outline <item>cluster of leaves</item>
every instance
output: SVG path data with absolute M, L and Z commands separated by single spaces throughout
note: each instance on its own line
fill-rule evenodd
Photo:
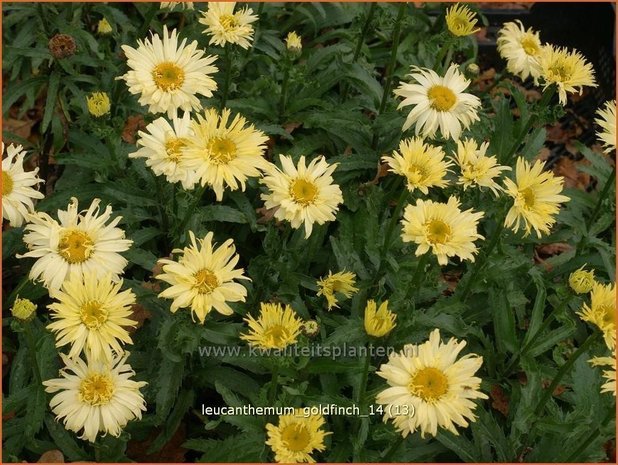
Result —
M 60 364 L 52 335 L 45 331 L 47 292 L 27 278 L 31 262 L 14 258 L 23 251 L 23 227 L 3 231 L 3 308 L 9 308 L 17 294 L 37 302 L 41 310 L 34 324 L 33 352 L 16 324 L 4 333 L 3 351 L 11 362 L 3 382 L 4 460 L 35 459 L 48 450 L 60 449 L 68 460 L 143 460 L 177 443 L 172 461 L 268 461 L 272 456 L 265 443 L 265 424 L 275 418 L 243 416 L 203 417 L 200 405 L 271 405 L 272 371 L 279 370 L 277 405 L 355 404 L 366 410 L 385 383 L 373 373 L 385 359 L 371 359 L 367 390 L 361 389 L 364 358 L 284 358 L 232 356 L 201 357 L 199 346 L 238 346 L 243 314 L 257 311 L 260 302 L 276 300 L 290 303 L 300 316 L 317 320 L 321 330 L 315 341 L 328 345 L 368 343 L 361 321 L 366 299 L 388 300 L 399 318 L 385 345 L 396 347 L 424 341 L 432 328 L 468 341 L 468 350 L 484 356 L 482 389 L 493 397 L 477 406 L 478 420 L 458 436 L 441 432 L 435 440 L 413 435 L 388 457 L 394 461 L 595 461 L 604 459 L 603 444 L 614 435 L 613 397 L 599 394 L 600 374 L 581 357 L 548 402 L 540 403 L 549 382 L 591 331 L 574 315 L 584 300 L 571 294 L 565 283 L 569 273 L 586 263 L 602 280 L 615 281 L 615 207 L 613 191 L 598 202 L 613 170 L 605 157 L 583 146 L 577 147 L 590 163 L 582 167 L 596 180 L 597 190 L 567 190 L 570 199 L 550 236 L 540 239 L 507 233 L 470 286 L 470 297 L 462 302 L 456 290 L 470 279 L 471 265 L 454 263 L 442 268 L 434 263 L 411 299 L 409 292 L 417 265 L 413 247 L 401 243 L 392 209 L 402 189 L 401 180 L 380 170 L 379 157 L 398 147 L 404 118 L 386 83 L 403 79 L 412 64 L 440 69 L 436 59 L 447 38 L 441 5 L 353 4 L 260 4 L 253 49 L 233 51 L 228 108 L 241 113 L 270 137 L 267 156 L 323 154 L 338 167 L 334 175 L 345 197 L 336 222 L 315 229 L 310 238 L 274 221 L 262 208 L 257 181 L 249 181 L 246 192 L 227 193 L 219 204 L 209 191 L 183 225 L 194 195 L 155 177 L 141 160 L 128 160 L 144 110 L 117 77 L 127 69 L 120 47 L 144 38 L 148 30 L 161 33 L 165 24 L 212 52 L 194 11 L 167 13 L 156 4 L 3 4 L 3 114 L 19 120 L 39 109 L 29 137 L 6 130 L 3 137 L 23 144 L 36 159 L 47 182 L 47 196 L 36 208 L 52 215 L 76 196 L 84 206 L 96 197 L 112 205 L 133 245 L 125 255 L 129 261 L 125 282 L 139 298 L 134 317 L 144 321 L 135 332 L 130 362 L 139 379 L 149 383 L 144 392 L 149 408 L 142 421 L 130 423 L 119 438 L 103 437 L 94 449 L 67 433 L 48 410 L 48 399 L 31 366 L 37 366 L 43 379 L 56 378 Z M 235 317 L 210 314 L 204 326 L 192 322 L 188 312 L 170 313 L 168 303 L 157 298 L 156 261 L 186 243 L 188 229 L 200 236 L 212 230 L 219 242 L 231 236 L 251 280 L 246 303 L 234 305 Z M 482 92 L 476 80 L 471 90 L 483 99 L 482 119 L 469 130 L 472 138 L 491 141 L 489 150 L 502 164 L 513 165 L 515 152 L 532 161 L 547 139 L 544 124 L 555 121 L 561 109 L 541 107 L 508 81 L 496 83 L 505 93 Z M 368 417 L 328 417 L 329 436 L 323 462 L 380 461 L 399 435 L 378 416 Z M 324 300 L 316 296 L 316 278 L 344 268 L 357 274 L 360 291 L 337 311 L 326 313 Z M 465 207 L 486 211 L 480 233 L 490 238 L 507 206 L 507 200 L 453 186 L 434 194 L 440 201 L 457 192 Z M 282 83 L 287 61 L 283 37 L 293 29 L 303 37 L 303 54 L 289 68 L 288 100 L 282 105 Z M 47 46 L 50 37 L 58 32 L 72 35 L 78 44 L 75 56 L 54 60 Z M 85 96 L 92 91 L 106 91 L 111 97 L 111 115 L 95 120 L 87 112 Z M 570 250 L 537 264 L 532 260 L 540 244 L 572 243 Z M 464 65 L 477 61 L 475 39 L 467 37 L 456 42 L 458 60 Z M 389 66 L 398 9 L 405 8 L 394 66 Z M 103 16 L 113 25 L 111 36 L 96 35 L 96 24 Z M 442 142 L 447 154 L 456 148 L 452 141 Z M 203 104 L 219 106 L 218 94 Z M 221 89 L 224 75 L 215 76 Z

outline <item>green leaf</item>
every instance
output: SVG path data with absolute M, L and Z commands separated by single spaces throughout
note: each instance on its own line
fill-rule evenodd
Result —
M 506 351 L 513 353 L 517 350 L 518 344 L 516 332 L 514 311 L 509 302 L 506 293 L 502 290 L 497 290 L 491 287 L 490 292 L 490 300 L 494 309 L 494 328 L 496 339 L 497 348 L 502 352 Z
M 59 421 L 56 421 L 52 415 L 46 414 L 44 420 L 47 430 L 52 438 L 55 445 L 58 447 L 68 460 L 76 462 L 82 462 L 86 461 L 90 458 L 86 452 L 79 446 L 69 431 L 65 429 Z
M 217 222 L 227 222 L 244 224 L 248 222 L 247 218 L 244 213 L 228 206 L 222 205 L 211 205 L 199 208 L 196 214 L 201 220 L 206 222 L 210 221 Z
M 185 414 L 192 405 L 194 398 L 194 393 L 192 390 L 184 389 L 180 393 L 176 402 L 173 410 L 169 416 L 161 432 L 151 444 L 146 453 L 150 455 L 159 451 L 167 444 L 178 429 Z
M 54 69 L 49 77 L 46 102 L 44 113 L 41 125 L 41 132 L 44 133 L 47 129 L 51 121 L 52 116 L 55 110 L 60 82 L 60 73 Z
M 153 384 L 154 390 L 156 393 L 155 399 L 156 407 L 155 424 L 160 425 L 167 417 L 171 409 L 175 402 L 177 394 L 182 383 L 184 372 L 184 359 L 179 362 L 175 362 L 163 357 L 158 370 L 158 374 L 156 379 Z

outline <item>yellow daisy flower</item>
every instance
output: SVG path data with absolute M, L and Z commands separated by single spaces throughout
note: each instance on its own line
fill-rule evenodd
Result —
M 49 305 L 53 322 L 46 327 L 55 334 L 57 348 L 70 344 L 69 358 L 76 358 L 83 350 L 91 361 L 111 362 L 113 356 L 112 351 L 120 355 L 123 351 L 121 343 L 132 344 L 131 338 L 125 327 L 135 327 L 137 322 L 131 319 L 132 312 L 131 307 L 135 302 L 135 296 L 131 290 L 120 291 L 123 281 L 113 282 L 110 275 L 98 277 L 90 271 L 82 276 L 75 274 L 65 281 L 60 290 L 50 292 L 50 297 L 58 301 Z
M 275 461 L 279 463 L 315 463 L 315 459 L 310 455 L 316 451 L 320 452 L 325 450 L 324 439 L 331 432 L 325 432 L 322 428 L 326 423 L 323 415 L 310 415 L 306 417 L 302 409 L 296 409 L 294 415 L 283 415 L 279 416 L 279 422 L 276 426 L 270 423 L 266 424 L 266 429 L 268 438 L 265 444 L 269 445 L 275 454 Z
M 129 158 L 146 158 L 145 162 L 157 176 L 163 175 L 171 183 L 180 182 L 183 188 L 188 190 L 193 189 L 198 180 L 195 170 L 186 168 L 186 158 L 187 148 L 194 135 L 189 112 L 184 114 L 182 118 L 174 117 L 171 124 L 163 117 L 158 118 L 148 125 L 144 131 L 139 131 L 137 145 L 142 147 L 135 152 L 129 154 Z
M 595 282 L 593 285 L 590 298 L 591 302 L 590 306 L 584 302 L 582 311 L 577 313 L 581 319 L 598 327 L 603 333 L 605 341 L 608 347 L 613 350 L 615 346 L 616 327 L 615 323 L 616 313 L 616 293 L 615 284 L 602 284 Z
M 209 232 L 204 238 L 197 241 L 193 232 L 189 231 L 191 246 L 183 249 L 176 249 L 172 252 L 181 254 L 178 260 L 160 259 L 159 263 L 163 265 L 163 273 L 155 277 L 171 286 L 159 294 L 159 297 L 173 299 L 170 310 L 174 313 L 180 308 L 189 308 L 202 325 L 212 308 L 224 315 L 230 315 L 234 312 L 226 302 L 244 302 L 247 294 L 246 288 L 233 280 L 250 279 L 243 275 L 244 270 L 240 268 L 234 269 L 239 260 L 239 256 L 235 252 L 235 247 L 231 238 L 218 247 L 213 244 L 213 233 Z
M 45 181 L 37 177 L 38 167 L 31 171 L 24 171 L 23 164 L 26 153 L 20 144 L 16 146 L 12 144 L 6 147 L 2 142 L 3 159 L 2 162 L 2 218 L 8 220 L 11 226 L 16 227 L 22 226 L 29 212 L 34 210 L 34 199 L 41 199 L 45 196 L 33 188 L 34 186 Z
M 525 236 L 529 235 L 533 228 L 538 236 L 549 233 L 551 227 L 556 221 L 555 217 L 559 211 L 561 203 L 568 202 L 570 198 L 560 194 L 563 189 L 563 178 L 554 176 L 551 172 L 543 171 L 544 163 L 538 160 L 532 165 L 520 156 L 516 161 L 515 181 L 505 179 L 505 192 L 514 199 L 514 203 L 509 211 L 505 220 L 505 227 L 512 227 L 513 231 L 517 232 L 522 222 L 525 229 Z
M 448 182 L 445 178 L 449 167 L 453 164 L 444 160 L 445 154 L 441 147 L 426 144 L 422 137 L 413 137 L 401 141 L 399 147 L 399 151 L 394 151 L 392 157 L 387 156 L 383 156 L 382 160 L 388 164 L 391 172 L 406 177 L 408 190 L 412 192 L 414 189 L 418 189 L 424 194 L 428 194 L 429 187 L 438 187 L 442 188 L 447 186 Z
M 457 435 L 456 426 L 465 427 L 469 425 L 468 421 L 475 421 L 476 417 L 473 412 L 476 406 L 473 399 L 488 399 L 480 390 L 481 379 L 473 375 L 482 365 L 482 357 L 475 354 L 468 354 L 457 360 L 458 355 L 466 345 L 466 341 L 459 341 L 452 337 L 445 345 L 441 342 L 439 330 L 435 329 L 431 333 L 427 342 L 417 345 L 409 344 L 404 346 L 402 352 L 390 354 L 388 363 L 381 365 L 377 374 L 386 380 L 390 387 L 377 394 L 376 403 L 387 406 L 384 421 L 391 419 L 396 429 L 405 437 L 419 429 L 423 438 L 427 433 L 435 437 L 439 426 Z
M 376 337 L 382 337 L 387 335 L 394 329 L 396 325 L 395 321 L 397 316 L 388 309 L 388 300 L 384 301 L 376 311 L 377 305 L 374 300 L 368 300 L 366 305 L 364 317 L 364 326 L 368 335 Z
M 416 257 L 431 251 L 437 257 L 439 265 L 447 265 L 449 257 L 457 256 L 462 260 L 469 260 L 474 262 L 477 251 L 474 241 L 483 238 L 477 231 L 478 221 L 484 216 L 483 212 L 474 213 L 472 209 L 464 211 L 459 210 L 460 201 L 452 195 L 446 203 L 442 203 L 419 199 L 415 205 L 408 205 L 404 211 L 402 239 L 405 242 L 413 242 L 417 244 Z
M 333 183 L 332 175 L 337 165 L 329 165 L 323 156 L 314 158 L 306 167 L 304 155 L 300 157 L 297 167 L 295 167 L 291 157 L 280 155 L 282 170 L 271 164 L 261 181 L 269 189 L 269 193 L 261 195 L 267 209 L 278 207 L 274 215 L 276 219 L 289 221 L 295 230 L 304 224 L 306 239 L 310 236 L 314 223 L 322 224 L 326 222 L 335 220 L 335 214 L 338 210 L 338 205 L 343 202 L 342 194 L 338 185 Z
M 196 40 L 187 45 L 185 38 L 179 45 L 176 28 L 169 33 L 165 25 L 162 39 L 155 33 L 151 40 L 138 41 L 138 49 L 123 44 L 122 49 L 127 57 L 127 63 L 130 69 L 126 74 L 118 78 L 126 81 L 130 93 L 140 95 L 139 103 L 148 107 L 150 113 L 166 113 L 170 119 L 176 114 L 178 109 L 188 112 L 202 108 L 198 95 L 211 98 L 218 85 L 210 76 L 219 70 L 213 64 L 216 60 L 216 56 L 205 56 L 204 50 L 198 50 L 198 44 Z
M 605 102 L 604 107 L 597 110 L 597 114 L 598 118 L 595 118 L 595 122 L 603 129 L 596 134 L 598 138 L 603 144 L 605 153 L 609 153 L 616 149 L 616 100 L 613 100 Z
M 507 70 L 511 73 L 518 76 L 523 80 L 527 79 L 530 75 L 537 82 L 541 74 L 541 70 L 539 59 L 542 49 L 539 32 L 535 32 L 532 28 L 525 29 L 521 21 L 517 20 L 514 22 L 509 22 L 505 23 L 498 33 L 497 44 L 498 51 L 503 59 L 507 59 Z
M 589 293 L 592 289 L 595 282 L 594 274 L 594 270 L 587 271 L 583 269 L 587 265 L 584 265 L 577 270 L 571 273 L 568 280 L 570 286 L 572 290 L 578 294 L 582 294 Z
M 72 359 L 64 354 L 60 354 L 65 366 L 59 373 L 61 377 L 43 382 L 48 393 L 55 393 L 50 402 L 50 407 L 58 420 L 62 418 L 65 429 L 77 433 L 83 431 L 80 437 L 94 443 L 99 434 L 118 437 L 128 422 L 142 417 L 142 411 L 146 411 L 146 404 L 140 389 L 148 383 L 130 379 L 135 374 L 130 365 L 125 363 L 130 353 L 126 352 L 122 357 L 114 357 L 111 364 L 91 361 L 84 362 L 80 357 Z
M 552 45 L 545 45 L 539 57 L 539 62 L 541 70 L 541 77 L 544 82 L 544 89 L 553 84 L 557 86 L 559 94 L 559 100 L 562 105 L 565 105 L 567 100 L 567 93 L 582 92 L 583 86 L 587 86 L 596 87 L 597 85 L 592 65 L 576 50 L 568 51 L 566 47 L 562 48 L 556 47 Z
M 461 171 L 461 175 L 458 180 L 458 184 L 463 185 L 464 190 L 471 186 L 486 187 L 490 189 L 497 197 L 502 189 L 493 179 L 499 177 L 502 171 L 511 170 L 511 167 L 499 165 L 495 156 L 487 156 L 486 153 L 489 143 L 484 141 L 480 146 L 472 139 L 468 138 L 466 139 L 457 141 L 457 151 L 454 160 L 458 165 Z
M 455 36 L 466 36 L 478 32 L 481 28 L 475 28 L 477 22 L 476 15 L 466 6 L 465 6 L 458 3 L 447 9 L 445 18 L 448 30 Z
M 438 128 L 444 138 L 458 139 L 463 129 L 467 129 L 472 123 L 479 120 L 477 110 L 482 105 L 479 98 L 471 94 L 463 92 L 471 83 L 459 71 L 457 65 L 451 64 L 443 77 L 439 76 L 435 71 L 426 68 L 412 67 L 414 73 L 409 75 L 415 82 L 414 84 L 403 83 L 394 91 L 395 95 L 403 97 L 398 109 L 411 105 L 413 106 L 403 126 L 403 132 L 415 124 L 415 134 L 433 138 Z
M 208 27 L 203 32 L 211 36 L 209 43 L 224 47 L 227 43 L 236 44 L 245 49 L 249 48 L 253 39 L 254 28 L 251 24 L 259 19 L 253 13 L 253 9 L 246 7 L 234 12 L 236 2 L 208 2 L 208 9 L 198 21 Z
M 100 117 L 105 115 L 109 113 L 111 106 L 109 97 L 107 93 L 103 92 L 94 92 L 87 96 L 86 99 L 87 107 L 90 114 L 96 117 Z
M 244 191 L 247 178 L 260 176 L 262 170 L 266 170 L 270 164 L 263 158 L 268 138 L 262 131 L 257 130 L 252 124 L 248 124 L 244 117 L 237 114 L 229 124 L 230 110 L 225 108 L 220 116 L 216 109 L 211 108 L 206 110 L 193 121 L 192 126 L 194 137 L 190 138 L 182 164 L 187 170 L 194 171 L 202 186 L 209 185 L 214 190 L 218 201 L 222 200 L 225 186 L 233 191 L 240 187 Z
M 327 300 L 328 308 L 329 312 L 333 307 L 338 308 L 338 302 L 336 294 L 340 294 L 348 298 L 359 289 L 355 287 L 356 275 L 352 272 L 342 271 L 334 274 L 329 270 L 328 276 L 324 277 L 317 281 L 318 291 L 317 296 L 325 295 L 324 296 Z
M 603 371 L 603 376 L 607 381 L 601 388 L 601 393 L 610 392 L 616 397 L 616 354 L 614 349 L 611 357 L 595 357 L 589 360 L 592 366 L 606 366 L 610 369 Z
M 43 211 L 28 215 L 29 224 L 25 227 L 24 241 L 30 251 L 17 258 L 37 258 L 30 271 L 30 279 L 41 281 L 48 290 L 58 290 L 64 281 L 73 273 L 80 275 L 91 272 L 100 277 L 109 273 L 114 281 L 118 280 L 128 262 L 119 254 L 129 249 L 133 241 L 126 239 L 123 230 L 116 227 L 123 217 L 117 216 L 107 224 L 112 215 L 112 208 L 108 205 L 103 213 L 99 214 L 100 199 L 94 199 L 87 211 L 78 212 L 78 199 L 72 198 L 67 210 L 58 210 L 59 223 Z
M 303 322 L 289 305 L 283 306 L 278 303 L 260 303 L 260 313 L 256 321 L 250 314 L 244 319 L 248 324 L 250 329 L 249 333 L 240 335 L 240 338 L 249 342 L 250 345 L 264 349 L 282 349 L 288 346 L 296 343 L 299 335 L 303 326 Z

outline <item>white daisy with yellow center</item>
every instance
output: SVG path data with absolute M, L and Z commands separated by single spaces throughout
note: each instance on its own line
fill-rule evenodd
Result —
M 128 422 L 135 419 L 139 420 L 146 409 L 146 404 L 140 391 L 147 383 L 143 381 L 135 381 L 130 378 L 136 374 L 126 362 L 129 352 L 112 359 L 111 364 L 91 361 L 84 362 L 80 357 L 71 359 L 64 354 L 60 354 L 65 366 L 60 372 L 60 378 L 52 379 L 43 382 L 48 393 L 55 393 L 50 402 L 50 407 L 58 420 L 62 419 L 66 429 L 76 433 L 81 433 L 80 438 L 94 443 L 98 435 L 109 434 L 117 438 Z
M 158 297 L 173 299 L 170 310 L 174 313 L 182 308 L 189 308 L 201 324 L 205 323 L 205 318 L 213 309 L 224 315 L 230 315 L 234 312 L 227 302 L 244 302 L 247 294 L 246 288 L 234 280 L 250 280 L 243 273 L 243 268 L 234 269 L 239 260 L 239 255 L 235 253 L 235 247 L 231 238 L 218 247 L 212 242 L 214 233 L 210 232 L 202 239 L 197 240 L 193 232 L 189 231 L 191 246 L 183 249 L 176 249 L 172 252 L 181 254 L 178 261 L 167 259 L 160 259 L 159 263 L 163 265 L 163 273 L 156 276 L 156 278 L 172 285 L 160 293 Z
M 132 158 L 146 158 L 145 162 L 157 176 L 163 175 L 171 183 L 180 182 L 183 188 L 188 190 L 193 189 L 198 180 L 195 171 L 187 168 L 184 162 L 188 146 L 194 135 L 189 112 L 184 114 L 182 118 L 174 117 L 171 124 L 166 118 L 162 117 L 155 120 L 146 127 L 145 131 L 139 131 L 137 143 L 142 148 L 128 155 Z
M 12 144 L 6 147 L 2 142 L 3 159 L 2 164 L 2 218 L 8 220 L 10 225 L 14 227 L 19 227 L 23 225 L 25 219 L 29 212 L 34 210 L 34 199 L 41 199 L 45 196 L 32 187 L 44 181 L 37 176 L 38 167 L 31 171 L 25 171 L 23 167 L 24 158 L 26 154 L 21 145 L 16 146 Z
M 424 194 L 428 194 L 430 187 L 434 187 L 445 188 L 448 184 L 446 176 L 452 163 L 444 160 L 445 154 L 441 147 L 425 143 L 423 137 L 413 137 L 401 141 L 399 147 L 399 151 L 394 151 L 392 157 L 387 156 L 383 156 L 382 160 L 388 164 L 390 168 L 389 171 L 405 177 L 407 181 L 407 189 L 411 192 L 418 188 Z
M 251 8 L 246 7 L 235 12 L 236 2 L 208 2 L 208 9 L 198 21 L 208 27 L 203 32 L 211 36 L 209 43 L 224 47 L 227 43 L 236 44 L 245 49 L 249 48 L 253 39 L 254 28 L 251 24 L 258 20 L 258 16 L 254 15 Z
M 461 174 L 457 182 L 463 186 L 464 190 L 471 186 L 486 187 L 490 189 L 497 197 L 502 189 L 494 180 L 500 176 L 502 171 L 507 171 L 512 169 L 507 166 L 503 166 L 499 165 L 495 156 L 487 156 L 486 152 L 489 145 L 488 142 L 484 142 L 479 146 L 475 140 L 469 138 L 457 141 L 457 151 L 453 159 L 459 166 Z
M 602 130 L 596 133 L 598 138 L 603 144 L 605 153 L 609 153 L 616 149 L 616 100 L 606 101 L 603 107 L 598 109 L 596 115 L 598 116 L 595 119 L 596 124 L 600 126 Z
M 481 104 L 480 98 L 463 91 L 471 84 L 459 71 L 457 65 L 451 64 L 443 77 L 439 76 L 435 71 L 426 68 L 412 67 L 414 72 L 408 76 L 414 80 L 413 84 L 403 83 L 393 92 L 404 99 L 397 109 L 412 105 L 412 109 L 408 115 L 403 126 L 404 131 L 415 124 L 415 134 L 433 138 L 439 129 L 444 138 L 458 139 L 463 129 L 467 129 L 474 122 L 479 120 L 477 111 Z
M 535 32 L 532 28 L 525 29 L 521 21 L 517 20 L 514 22 L 509 22 L 505 23 L 498 33 L 497 44 L 498 51 L 503 59 L 507 59 L 507 70 L 517 76 L 524 80 L 531 76 L 537 82 L 541 74 L 541 67 L 539 62 L 539 58 L 542 51 L 542 46 L 539 35 L 539 32 Z
M 459 341 L 452 337 L 445 345 L 441 342 L 439 330 L 435 329 L 431 333 L 427 342 L 418 345 L 406 344 L 401 352 L 391 354 L 387 363 L 381 365 L 377 374 L 386 380 L 390 387 L 377 394 L 376 403 L 387 406 L 383 421 L 392 420 L 396 429 L 405 437 L 419 429 L 423 438 L 426 434 L 436 436 L 440 427 L 458 435 L 456 426 L 467 427 L 470 421 L 475 421 L 476 417 L 473 412 L 476 407 L 474 399 L 487 399 L 486 395 L 480 391 L 481 378 L 473 376 L 482 364 L 483 358 L 475 354 L 468 354 L 458 359 L 458 355 L 466 345 L 466 341 Z
M 305 415 L 303 409 L 295 409 L 295 414 L 279 416 L 279 424 L 275 425 L 270 423 L 266 424 L 267 438 L 266 444 L 270 446 L 275 454 L 275 461 L 279 463 L 315 463 L 315 459 L 311 454 L 325 450 L 324 438 L 331 433 L 321 429 L 326 423 L 323 415 Z
M 329 165 L 323 156 L 316 157 L 306 166 L 304 155 L 300 157 L 298 165 L 294 166 L 291 156 L 280 155 L 281 170 L 272 164 L 261 182 L 269 189 L 269 193 L 261 195 L 267 209 L 277 208 L 274 215 L 276 219 L 288 221 L 295 230 L 304 224 L 306 239 L 311 235 L 314 223 L 321 224 L 334 220 L 339 204 L 343 203 L 342 193 L 338 185 L 333 182 L 332 174 L 338 165 Z
M 224 109 L 220 116 L 217 110 L 211 108 L 204 111 L 204 115 L 197 115 L 197 120 L 192 121 L 192 128 L 194 136 L 190 138 L 182 163 L 183 168 L 195 173 L 202 186 L 207 185 L 213 189 L 218 201 L 222 200 L 225 187 L 233 191 L 239 188 L 244 192 L 246 180 L 250 177 L 258 177 L 268 168 L 269 164 L 264 155 L 268 138 L 262 131 L 256 129 L 252 124 L 248 124 L 245 118 L 238 113 L 230 122 L 231 113 L 229 109 Z
M 581 95 L 584 86 L 597 87 L 594 71 L 592 65 L 585 59 L 581 53 L 576 50 L 569 51 L 566 47 L 562 48 L 551 45 L 545 45 L 538 59 L 541 70 L 541 77 L 545 89 L 554 84 L 557 86 L 560 104 L 566 105 L 567 101 L 567 93 L 573 93 L 577 92 Z
M 80 276 L 90 272 L 99 277 L 110 274 L 113 281 L 118 280 L 128 262 L 119 254 L 129 249 L 133 241 L 126 239 L 123 230 L 116 227 L 123 217 L 118 216 L 106 224 L 112 218 L 112 208 L 108 205 L 102 214 L 99 209 L 100 199 L 94 199 L 87 211 L 78 212 L 78 202 L 76 198 L 72 198 L 67 210 L 58 210 L 59 222 L 51 218 L 48 214 L 41 212 L 29 214 L 23 240 L 30 251 L 17 258 L 37 258 L 30 271 L 30 279 L 41 281 L 45 287 L 56 291 L 71 274 L 76 273 Z
M 46 327 L 56 335 L 56 347 L 62 347 L 71 343 L 69 358 L 77 357 L 84 350 L 91 361 L 111 362 L 114 352 L 119 355 L 124 351 L 120 343 L 132 344 L 131 338 L 126 328 L 136 326 L 137 322 L 129 317 L 133 314 L 131 307 L 135 302 L 135 296 L 131 290 L 120 291 L 123 281 L 114 283 L 109 275 L 100 278 L 91 272 L 83 275 L 74 274 L 66 280 L 60 290 L 50 292 L 50 297 L 58 301 L 48 306 L 52 322 Z
M 408 205 L 404 211 L 402 239 L 405 242 L 412 242 L 417 243 L 416 256 L 422 255 L 430 251 L 435 255 L 440 265 L 447 265 L 449 257 L 457 256 L 462 260 L 468 260 L 474 262 L 477 248 L 473 241 L 484 238 L 477 231 L 478 221 L 484 216 L 483 212 L 474 212 L 470 209 L 465 211 L 459 209 L 460 201 L 452 195 L 446 203 L 442 203 L 419 199 L 415 205 Z
M 198 44 L 196 40 L 187 45 L 185 38 L 179 45 L 176 28 L 169 33 L 165 25 L 162 40 L 158 34 L 154 34 L 151 40 L 138 41 L 138 49 L 126 45 L 122 46 L 130 70 L 124 75 L 118 78 L 126 81 L 130 93 L 140 95 L 138 102 L 148 107 L 150 113 L 166 113 L 170 119 L 180 110 L 188 112 L 202 108 L 198 95 L 211 98 L 218 85 L 210 76 L 219 70 L 213 64 L 216 60 L 216 56 L 205 56 L 204 50 L 198 50 Z

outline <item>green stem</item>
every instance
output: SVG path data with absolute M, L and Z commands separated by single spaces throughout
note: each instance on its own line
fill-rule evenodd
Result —
M 383 456 L 381 461 L 385 463 L 390 461 L 390 460 L 392 456 L 401 445 L 404 440 L 404 436 L 400 435 L 397 440 L 391 446 Z
M 370 362 L 371 358 L 368 349 L 366 354 L 364 363 L 363 368 L 361 380 L 359 387 L 356 403 L 362 411 L 363 400 L 366 392 L 366 388 L 368 377 Z
M 487 248 L 482 256 L 474 266 L 473 269 L 465 283 L 461 293 L 460 301 L 464 303 L 468 296 L 473 282 L 478 274 L 484 266 L 497 244 L 504 229 L 504 219 L 502 216 L 499 222 Z
M 362 29 L 361 34 L 359 37 L 356 45 L 352 63 L 355 63 L 360 55 L 362 48 L 372 20 L 375 13 L 377 2 L 372 2 L 366 17 L 365 22 Z
M 506 155 L 503 161 L 510 163 L 511 159 L 524 140 L 530 130 L 537 121 L 538 119 L 538 110 L 529 115 L 525 125 L 518 138 Z M 536 108 L 544 108 L 548 106 L 555 92 L 555 86 L 553 85 L 543 91 L 542 97 Z
M 602 204 L 610 190 L 611 187 L 615 180 L 616 176 L 616 166 L 614 165 L 611 173 L 606 181 L 598 198 L 595 207 L 591 216 L 587 223 L 592 227 L 601 211 Z M 577 244 L 576 249 L 575 256 L 577 256 L 581 250 L 581 248 L 585 246 L 587 241 L 587 237 L 588 236 L 584 235 Z
M 169 233 L 170 230 L 169 225 L 169 221 L 164 207 L 165 203 L 165 199 L 162 188 L 161 183 L 161 179 L 152 172 L 151 172 L 154 178 L 157 194 L 158 199 L 157 206 L 159 213 L 161 221 L 161 225 L 164 231 Z
M 223 111 L 227 102 L 232 71 L 232 62 L 230 48 L 229 46 L 224 46 L 224 54 L 226 65 L 224 80 L 223 90 L 222 94 L 220 107 L 220 111 Z
M 561 313 L 571 299 L 571 294 L 569 294 L 561 303 L 560 305 L 556 306 L 544 320 L 539 328 L 509 362 L 504 371 L 507 375 L 510 373 L 514 366 L 522 356 L 526 354 L 529 349 L 537 339 L 548 327 L 557 314 Z
M 424 270 L 429 258 L 430 254 L 429 252 L 424 253 L 426 254 L 421 255 L 412 279 L 410 283 L 404 299 L 405 300 L 411 297 L 416 297 L 418 288 L 423 281 L 423 277 L 425 276 Z
M 283 64 L 284 66 L 284 74 L 283 78 L 280 98 L 279 105 L 279 116 L 280 120 L 282 119 L 285 111 L 288 89 L 289 78 L 290 64 L 288 60 L 286 59 Z
M 442 73 L 444 74 L 450 65 L 451 63 L 453 53 L 453 49 L 452 44 L 449 44 L 447 53 L 443 63 L 441 65 Z
M 43 385 L 42 380 L 40 368 L 36 356 L 37 351 L 34 337 L 32 333 L 32 322 L 24 322 L 23 325 L 25 328 L 24 332 L 28 349 L 29 355 L 30 355 L 33 372 L 38 386 L 40 387 Z
M 391 244 L 392 236 L 404 205 L 409 197 L 409 192 L 406 186 L 403 184 L 401 193 L 395 208 L 393 212 L 386 230 L 384 242 L 381 250 L 380 257 L 380 268 L 384 257 L 388 249 Z
M 600 333 L 593 333 L 584 342 L 571 356 L 563 366 L 558 371 L 548 388 L 544 392 L 542 397 L 534 410 L 536 416 L 539 415 L 547 402 L 551 397 L 554 391 L 566 373 L 570 370 L 573 365 L 582 354 L 587 351 L 592 344 L 597 341 Z
M 403 17 L 407 8 L 407 3 L 404 2 L 400 4 L 399 11 L 394 28 L 393 39 L 391 50 L 391 55 L 386 72 L 386 80 L 378 114 L 382 114 L 386 106 L 387 99 L 390 92 L 390 88 L 392 83 L 395 65 L 396 64 L 397 52 L 400 38 L 401 24 Z
M 182 220 L 179 224 L 177 230 L 177 239 L 179 240 L 187 225 L 191 217 L 195 212 L 195 210 L 204 194 L 207 185 L 203 185 L 197 192 L 192 202 L 188 208 Z
M 615 410 L 609 409 L 607 412 L 605 417 L 599 426 L 598 426 L 583 440 L 575 451 L 569 455 L 565 462 L 566 463 L 570 463 L 575 462 L 582 452 L 586 450 L 591 444 L 594 439 L 600 434 L 601 428 L 605 426 L 615 415 Z
M 143 38 L 146 34 L 155 15 L 160 8 L 160 3 L 153 3 L 151 7 L 146 14 L 144 18 L 142 25 L 137 34 L 137 38 Z
M 276 398 L 277 386 L 279 374 L 279 366 L 275 366 L 275 367 L 272 373 L 272 377 L 271 384 L 269 388 L 268 401 L 268 405 L 272 406 L 273 405 Z

